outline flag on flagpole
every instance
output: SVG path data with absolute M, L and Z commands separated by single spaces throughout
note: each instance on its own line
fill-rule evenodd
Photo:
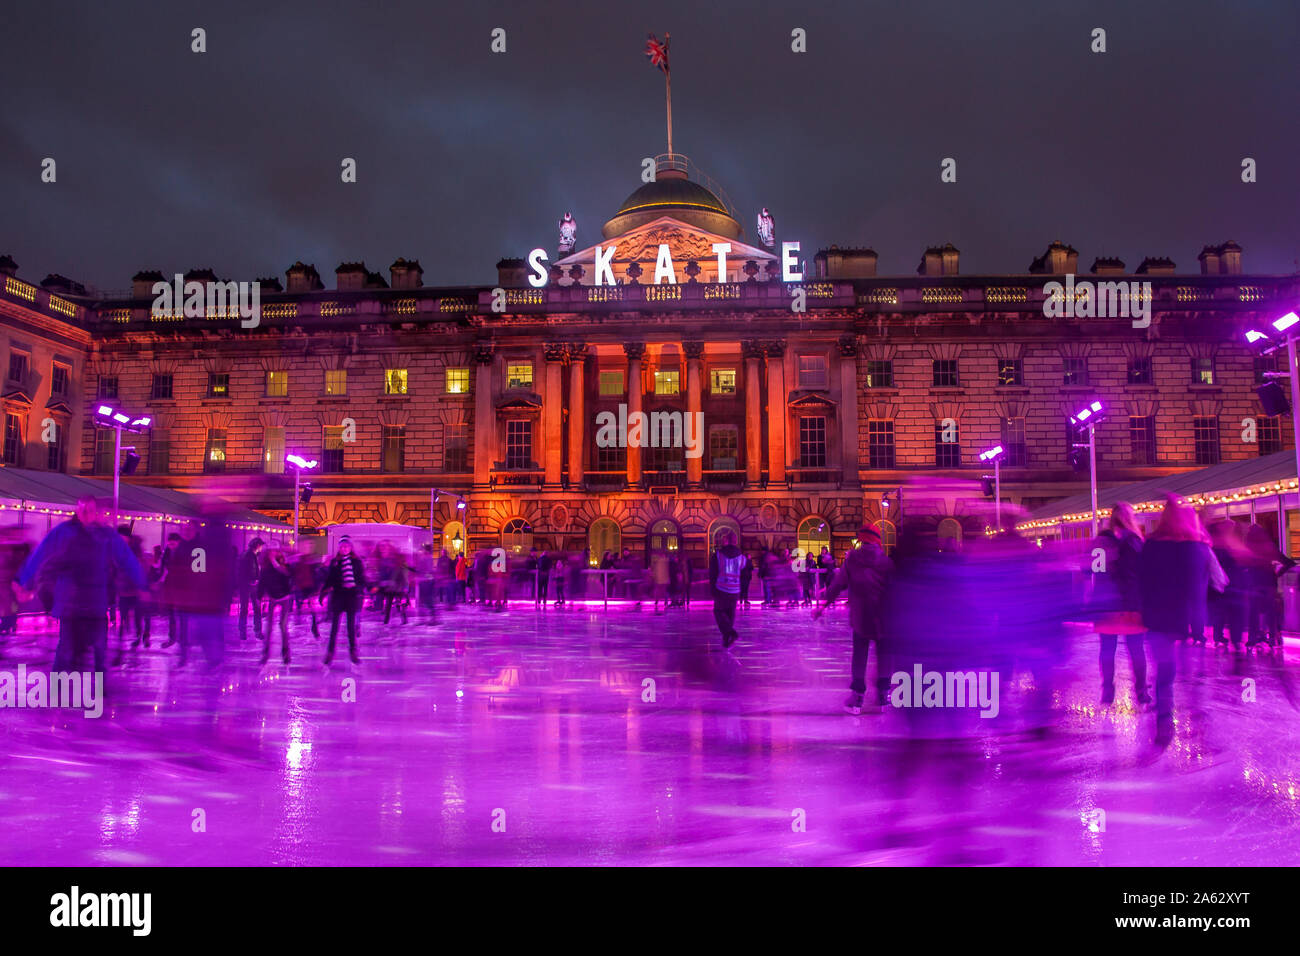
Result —
M 665 73 L 669 73 L 669 62 L 668 58 L 669 48 L 669 39 L 666 34 L 665 42 L 660 43 L 655 34 L 651 33 L 648 38 L 645 52 L 650 61 L 651 65 L 662 69 Z

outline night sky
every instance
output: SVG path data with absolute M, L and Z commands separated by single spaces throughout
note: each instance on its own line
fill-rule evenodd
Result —
M 1291 273 L 1299 269 L 1300 5 L 1295 2 L 907 2 L 428 3 L 60 2 L 7 4 L 1 29 L 0 246 L 32 281 L 54 271 L 105 290 L 123 290 L 136 270 L 210 267 L 227 279 L 279 275 L 297 258 L 316 265 L 329 287 L 338 262 L 360 260 L 383 274 L 398 255 L 421 260 L 428 285 L 491 284 L 497 259 L 556 247 L 556 222 L 567 209 L 579 222 L 579 247 L 598 241 L 600 226 L 640 183 L 640 160 L 665 151 L 663 77 L 642 54 L 647 32 L 671 32 L 675 146 L 721 183 L 738 207 L 749 240 L 759 206 L 773 210 L 780 239 L 801 240 L 805 257 L 832 243 L 875 247 L 883 274 L 913 274 L 925 246 L 951 241 L 962 251 L 962 273 L 1020 272 L 1057 237 L 1079 249 L 1081 271 L 1098 255 L 1118 256 L 1134 269 L 1144 256 L 1169 256 L 1191 273 L 1202 245 L 1236 239 L 1248 272 Z M 957 159 L 958 183 L 940 183 L 940 161 Z M 344 156 L 358 161 L 358 183 L 339 181 Z M 40 182 L 41 159 L 56 158 L 58 183 Z M 507 53 L 489 52 L 492 28 L 507 30 Z M 1090 52 L 1092 28 L 1107 29 L 1107 53 Z M 207 53 L 191 53 L 190 30 L 207 30 Z M 1258 182 L 1241 182 L 1242 158 L 1258 161 Z M 806 29 L 808 53 L 790 51 L 794 27 Z

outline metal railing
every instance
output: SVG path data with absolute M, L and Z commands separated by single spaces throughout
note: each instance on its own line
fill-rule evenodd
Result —
M 739 211 L 719 184 L 682 153 L 666 153 L 655 156 L 656 173 L 667 171 L 681 172 L 690 180 L 704 187 L 720 200 L 731 216 L 739 221 Z

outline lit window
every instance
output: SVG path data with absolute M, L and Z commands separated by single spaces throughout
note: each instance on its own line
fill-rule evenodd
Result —
M 208 397 L 221 398 L 229 397 L 229 373 L 210 373 L 208 377 Z
M 288 389 L 288 372 L 284 370 L 271 370 L 266 372 L 266 396 L 271 397 L 286 397 Z
M 1128 385 L 1153 385 L 1153 364 L 1150 356 L 1136 356 L 1129 359 L 1128 368 Z
M 533 384 L 533 366 L 529 364 L 509 364 L 506 370 L 507 388 L 531 388 Z
M 226 429 L 208 429 L 206 442 L 204 462 L 204 471 L 209 473 L 224 472 L 226 468 L 227 436 Z
M 603 396 L 622 396 L 625 390 L 623 370 L 601 370 L 599 374 L 599 394 Z
M 341 473 L 344 469 L 344 455 L 343 426 L 324 426 L 320 472 L 325 473 Z
M 654 375 L 654 391 L 656 395 L 667 396 L 678 395 L 680 391 L 680 374 L 678 370 L 656 371 Z
M 893 388 L 892 360 L 868 360 L 867 365 L 867 373 L 866 388 Z
M 1192 380 L 1193 384 L 1214 385 L 1213 359 L 1210 357 L 1192 358 Z
M 325 395 L 330 396 L 341 396 L 347 394 L 347 369 L 332 369 L 325 372 Z
M 408 369 L 385 369 L 385 395 L 406 395 L 408 390 Z
M 445 375 L 445 384 L 446 392 L 452 394 L 464 394 L 470 391 L 470 371 L 468 367 L 447 367 Z
M 998 369 L 998 386 L 1023 386 L 1023 364 L 1021 359 L 1000 359 Z
M 264 439 L 263 472 L 269 474 L 282 474 L 285 469 L 285 428 L 278 426 L 269 426 L 264 429 Z
M 712 369 L 710 373 L 711 385 L 711 393 L 715 395 L 732 395 L 736 393 L 736 369 Z

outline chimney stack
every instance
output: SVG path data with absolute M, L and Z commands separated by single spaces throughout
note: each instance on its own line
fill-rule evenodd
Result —
M 368 272 L 363 262 L 349 263 L 343 262 L 336 269 L 336 290 L 341 291 L 352 291 L 364 289 Z
M 822 279 L 845 279 L 874 277 L 877 273 L 877 253 L 871 248 L 851 248 L 841 249 L 833 244 L 829 249 L 818 251 L 814 257 L 816 276 Z
M 1059 240 L 1054 240 L 1047 248 L 1043 254 L 1032 261 L 1028 271 L 1033 274 L 1063 275 L 1076 273 L 1078 264 L 1078 252 L 1073 247 L 1063 243 Z
M 410 261 L 398 257 L 390 267 L 391 288 L 396 289 L 417 289 L 423 286 L 423 270 L 418 260 Z
M 925 276 L 948 276 L 957 275 L 959 270 L 959 252 L 950 242 L 941 247 L 933 247 L 927 248 L 917 270 L 918 274 Z
M 168 282 L 161 272 L 156 270 L 143 270 L 132 276 L 132 298 L 138 299 L 152 298 L 154 294 L 152 290 L 155 283 L 160 282 Z
M 525 260 L 521 258 L 503 258 L 497 264 L 499 286 L 503 288 L 516 288 L 523 287 L 526 283 L 527 270 Z
M 287 289 L 288 293 L 317 291 L 325 289 L 319 275 L 314 265 L 306 265 L 298 261 L 286 271 Z

